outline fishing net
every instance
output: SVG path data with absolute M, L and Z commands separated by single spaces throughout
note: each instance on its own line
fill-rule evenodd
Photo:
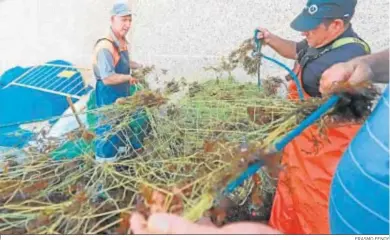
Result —
M 1 155 L 4 160 L 0 177 L 0 233 L 59 234 L 124 234 L 129 232 L 129 216 L 134 210 L 147 215 L 153 212 L 172 212 L 194 221 L 209 214 L 220 223 L 226 214 L 215 208 L 224 198 L 222 192 L 228 183 L 238 176 L 262 154 L 261 149 L 265 149 L 296 126 L 327 99 L 312 99 L 305 101 L 289 101 L 275 94 L 276 88 L 274 79 L 270 78 L 270 84 L 264 83 L 262 89 L 253 83 L 241 83 L 230 76 L 226 79 L 221 77 L 201 83 L 169 82 L 165 92 L 153 91 L 146 87 L 132 89 L 132 96 L 118 100 L 115 104 L 101 108 L 94 107 L 93 93 L 88 103 L 88 109 L 65 117 L 75 117 L 82 114 L 87 114 L 87 123 L 66 135 L 56 138 L 47 138 L 41 134 L 36 140 L 40 144 L 24 148 L 20 157 L 8 152 Z M 227 198 L 239 205 L 250 197 L 252 204 L 271 208 L 264 201 L 272 202 L 276 176 L 281 169 L 278 156 L 266 158 L 266 164 L 256 175 Z M 118 135 L 123 145 L 118 154 L 118 160 L 114 162 L 96 162 L 94 154 L 95 142 L 102 138 L 108 139 Z M 257 64 L 255 58 L 251 62 L 245 57 L 230 57 L 231 69 L 243 63 L 253 66 Z M 185 91 L 184 98 L 171 102 L 170 95 L 178 91 Z M 102 136 L 97 136 L 94 131 L 103 125 L 111 128 Z M 316 122 L 325 129 L 327 116 Z M 133 146 L 140 143 L 142 148 Z M 146 75 L 150 69 L 140 74 Z M 241 51 L 247 52 L 249 47 Z

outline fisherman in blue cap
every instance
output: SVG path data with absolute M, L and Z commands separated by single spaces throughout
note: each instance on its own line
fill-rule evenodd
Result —
M 137 83 L 137 80 L 131 76 L 131 69 L 142 68 L 142 65 L 130 60 L 127 44 L 126 36 L 131 27 L 132 21 L 132 13 L 128 5 L 124 3 L 118 3 L 113 5 L 111 12 L 111 27 L 108 34 L 104 37 L 98 40 L 94 48 L 93 63 L 93 71 L 96 82 L 95 96 L 96 100 L 96 107 L 101 107 L 113 104 L 119 99 L 130 96 L 130 86 Z M 105 124 L 99 124 L 96 133 L 98 137 L 95 143 L 95 157 L 98 162 L 111 162 L 117 160 L 118 150 L 125 145 L 124 140 L 126 137 L 119 134 L 108 137 L 104 135 L 112 129 L 112 126 Z M 136 150 L 141 147 L 138 143 L 137 146 L 133 146 Z M 103 118 L 101 117 L 98 119 L 102 122 Z

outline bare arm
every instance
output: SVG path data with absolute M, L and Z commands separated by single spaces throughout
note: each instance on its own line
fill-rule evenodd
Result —
M 365 87 L 370 81 L 373 83 L 389 83 L 389 49 L 378 53 L 362 56 L 349 61 L 337 64 L 326 70 L 323 74 L 320 81 L 320 90 L 322 94 L 328 94 L 345 88 L 360 89 Z
M 267 44 L 282 56 L 289 59 L 296 59 L 296 47 L 297 43 L 296 42 L 284 39 L 276 35 L 271 34 L 269 43 Z
M 179 216 L 171 214 L 160 213 L 152 214 L 147 220 L 140 214 L 135 212 L 131 215 L 130 224 L 131 231 L 135 234 L 282 234 L 274 228 L 273 230 L 270 226 L 258 223 L 242 222 L 229 224 L 221 228 L 211 225 L 205 225 L 195 224 Z
M 273 49 L 280 55 L 286 58 L 291 59 L 296 59 L 296 52 L 297 44 L 296 42 L 284 39 L 276 35 L 271 33 L 271 32 L 264 28 L 258 28 L 260 31 L 258 38 L 263 40 L 265 44 L 269 45 L 272 49 Z
M 134 61 L 130 61 L 130 68 L 133 69 L 138 69 L 143 67 L 142 64 L 140 64 Z
M 106 85 L 116 85 L 121 84 L 127 82 L 131 82 L 129 81 L 133 78 L 129 75 L 117 74 L 113 74 L 103 79 L 103 83 Z
M 131 81 L 132 79 L 131 75 L 125 74 L 119 74 L 115 72 L 115 69 L 113 57 L 111 53 L 108 49 L 103 49 L 98 53 L 97 58 L 97 66 L 101 77 L 104 84 L 107 85 L 116 85 Z
M 358 64 L 361 62 L 367 64 L 370 68 L 372 75 L 371 81 L 373 81 L 373 83 L 388 83 L 389 81 L 389 49 L 373 54 L 360 57 L 352 60 Z

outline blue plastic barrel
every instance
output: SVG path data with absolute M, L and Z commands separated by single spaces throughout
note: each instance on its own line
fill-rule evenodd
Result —
M 389 89 L 388 85 L 375 109 L 360 130 L 345 153 L 336 170 L 331 187 L 329 207 L 331 234 L 389 234 Z

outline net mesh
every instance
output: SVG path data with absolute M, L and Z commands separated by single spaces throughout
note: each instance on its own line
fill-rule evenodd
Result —
M 130 97 L 110 106 L 88 110 L 91 121 L 88 128 L 83 126 L 60 138 L 45 139 L 38 147 L 31 147 L 23 151 L 23 161 L 15 161 L 17 157 L 12 154 L 2 154 L 5 159 L 0 177 L 1 204 L 0 211 L 0 232 L 4 233 L 8 231 L 24 233 L 61 233 L 65 234 L 124 233 L 128 230 L 128 215 L 135 210 L 147 213 L 161 211 L 177 213 L 193 220 L 199 219 L 213 204 L 229 181 L 233 179 L 248 167 L 250 154 L 269 145 L 295 126 L 299 120 L 316 108 L 320 101 L 301 103 L 288 101 L 279 97 L 271 96 L 254 84 L 242 84 L 231 80 L 215 80 L 200 84 L 194 83 L 188 86 L 188 94 L 177 103 L 171 104 L 163 94 L 141 89 Z M 121 135 L 120 139 L 125 149 L 120 152 L 116 162 L 96 162 L 94 154 L 95 142 L 100 138 L 108 139 L 115 135 Z M 104 125 L 112 127 L 103 136 L 96 136 L 95 129 Z M 248 142 L 248 152 L 243 153 L 240 147 L 243 142 Z M 142 150 L 133 148 L 134 141 L 142 142 Z M 269 176 L 269 172 L 261 177 Z
M 223 71 L 228 73 L 228 79 L 223 79 L 220 74 L 216 79 L 200 83 L 169 82 L 164 93 L 141 87 L 132 89 L 132 96 L 119 100 L 113 105 L 97 108 L 92 92 L 86 109 L 61 118 L 79 118 L 84 115 L 85 119 L 77 129 L 58 137 L 49 136 L 43 131 L 33 137 L 32 143 L 18 151 L 4 152 L 0 155 L 1 162 L 0 185 L 0 233 L 61 234 L 124 234 L 129 232 L 129 216 L 134 210 L 147 215 L 154 212 L 169 212 L 181 215 L 194 222 L 209 213 L 218 223 L 227 214 L 215 208 L 226 198 L 221 193 L 229 182 L 233 180 L 258 158 L 264 157 L 266 164 L 251 180 L 246 182 L 227 198 L 241 206 L 250 202 L 252 209 L 261 206 L 269 210 L 274 190 L 276 177 L 281 169 L 280 158 L 276 155 L 265 157 L 261 152 L 296 126 L 327 99 L 312 99 L 305 101 L 290 101 L 276 95 L 278 81 L 273 78 L 263 82 L 262 89 L 252 83 L 241 83 L 233 79 L 231 71 L 237 67 L 242 67 L 252 74 L 256 72 L 253 68 L 258 65 L 258 59 L 249 58 L 246 54 L 253 46 L 247 41 L 218 67 L 210 68 L 218 73 Z M 96 142 L 116 138 L 117 161 L 95 161 Z M 151 72 L 151 68 L 141 69 L 138 77 L 145 87 L 144 76 Z M 317 122 L 320 131 L 326 128 L 327 115 Z M 178 91 L 185 91 L 184 97 L 173 101 L 172 95 Z M 97 134 L 97 130 L 103 128 L 105 132 Z M 16 135 L 21 134 L 17 131 L 9 134 Z

